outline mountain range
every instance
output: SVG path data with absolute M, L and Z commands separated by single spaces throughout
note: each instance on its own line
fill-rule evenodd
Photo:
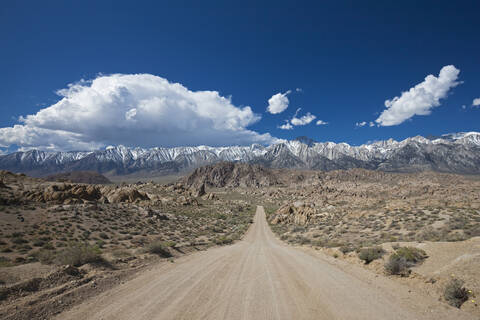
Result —
M 249 146 L 211 147 L 206 146 L 144 149 L 121 146 L 113 146 L 94 151 L 76 151 L 62 152 L 33 150 L 18 152 L 0 156 L 0 169 L 24 173 L 34 176 L 42 176 L 59 172 L 82 171 L 94 171 L 110 175 L 119 175 L 140 174 L 156 176 L 181 173 L 206 165 L 224 161 L 257 164 L 272 168 L 327 170 L 362 168 L 375 170 L 399 172 L 411 172 L 428 170 L 469 174 L 480 174 L 480 132 L 468 132 L 426 137 L 416 136 L 398 142 L 392 139 L 374 142 L 358 146 L 352 146 L 346 143 L 316 142 L 306 137 L 300 137 L 296 139 L 268 146 L 253 144 Z

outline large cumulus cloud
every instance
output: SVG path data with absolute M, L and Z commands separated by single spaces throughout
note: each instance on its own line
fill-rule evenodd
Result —
M 451 65 L 447 65 L 441 69 L 438 77 L 431 75 L 426 76 L 424 81 L 411 88 L 407 91 L 402 93 L 400 97 L 397 96 L 390 100 L 385 101 L 386 108 L 375 121 L 380 126 L 390 126 L 397 125 L 416 115 L 426 115 L 430 114 L 432 109 L 440 105 L 440 100 L 446 97 L 450 89 L 461 83 L 457 81 L 460 70 Z
M 233 105 L 230 99 L 222 96 L 217 91 L 192 91 L 178 83 L 171 83 L 166 79 L 148 74 L 114 75 L 100 76 L 91 81 L 83 81 L 70 85 L 65 89 L 59 90 L 58 94 L 62 97 L 60 101 L 31 115 L 19 119 L 20 123 L 12 127 L 0 128 L 0 147 L 16 145 L 23 149 L 34 148 L 57 150 L 81 150 L 96 149 L 106 145 L 117 144 L 146 147 L 162 146 L 198 145 L 203 144 L 212 146 L 257 143 L 269 144 L 277 140 L 269 134 L 261 134 L 246 128 L 260 120 L 260 116 L 252 112 L 251 108 L 247 106 L 242 108 Z

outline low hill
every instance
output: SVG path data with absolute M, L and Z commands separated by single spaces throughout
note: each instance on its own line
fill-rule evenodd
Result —
M 182 179 L 184 184 L 190 187 L 203 185 L 204 184 L 209 187 L 261 187 L 277 185 L 280 183 L 275 173 L 272 169 L 261 167 L 263 166 L 242 163 L 223 162 L 206 166 L 195 169 L 192 174 Z
M 96 184 L 108 184 L 113 183 L 103 175 L 96 172 L 90 171 L 76 171 L 70 172 L 60 173 L 48 176 L 43 179 L 48 181 L 65 182 L 75 183 Z

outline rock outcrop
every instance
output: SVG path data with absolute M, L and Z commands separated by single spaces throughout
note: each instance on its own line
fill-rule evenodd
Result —
M 273 170 L 261 166 L 242 163 L 221 162 L 217 164 L 205 166 L 197 169 L 191 174 L 183 180 L 184 184 L 189 187 L 194 187 L 198 188 L 203 185 L 210 187 L 220 188 L 223 187 L 263 187 L 277 185 L 279 182 Z
M 313 217 L 317 214 L 317 212 L 314 206 L 310 204 L 306 204 L 302 202 L 298 201 L 293 204 L 288 204 L 281 207 L 276 211 L 270 219 L 271 224 L 289 224 L 304 225 L 308 224 Z
M 104 188 L 104 195 L 108 201 L 108 202 L 112 203 L 116 203 L 125 202 L 132 203 L 144 200 L 150 200 L 146 193 L 137 190 L 137 189 L 130 187 L 120 187 L 108 190 L 110 188 Z
M 64 182 L 74 183 L 97 184 L 111 184 L 111 181 L 103 175 L 93 171 L 76 171 L 70 172 L 60 173 L 48 176 L 43 179 L 49 181 Z

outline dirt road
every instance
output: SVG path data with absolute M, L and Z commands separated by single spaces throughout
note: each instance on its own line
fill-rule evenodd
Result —
M 357 266 L 346 266 L 339 268 L 334 261 L 315 253 L 310 254 L 288 246 L 276 239 L 267 224 L 263 207 L 258 207 L 255 221 L 244 240 L 230 246 L 217 248 L 184 257 L 173 263 L 166 263 L 159 265 L 137 277 L 58 316 L 58 319 L 146 319 L 289 319 L 402 319 L 473 319 L 469 315 L 449 307 L 432 298 L 418 295 L 386 278 L 377 276 Z

